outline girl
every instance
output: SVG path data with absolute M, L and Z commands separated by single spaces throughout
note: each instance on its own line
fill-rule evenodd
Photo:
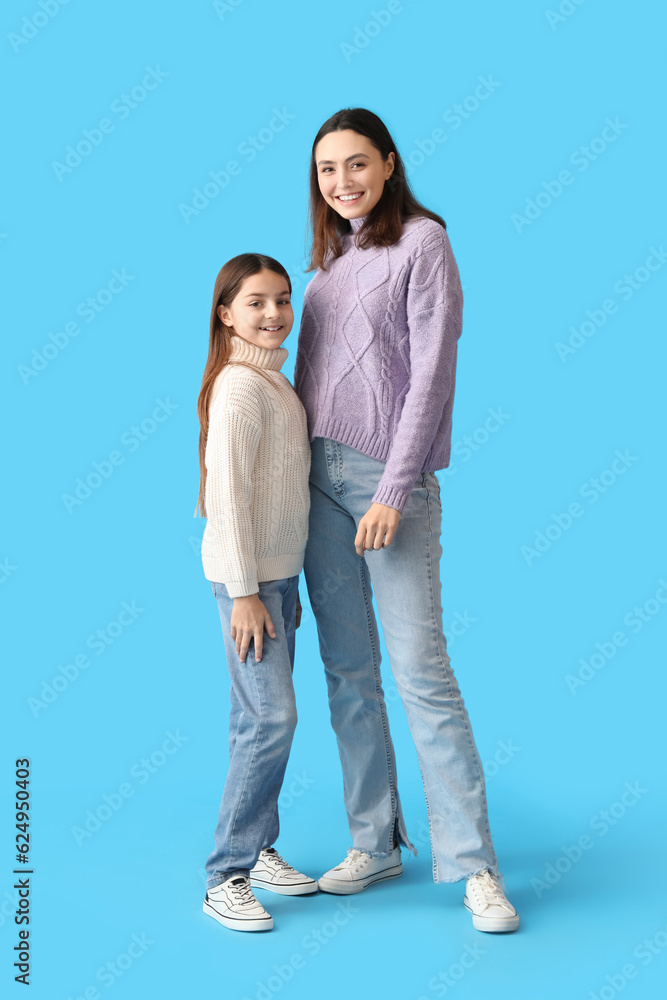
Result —
M 400 845 L 410 848 L 397 788 L 395 759 L 382 690 L 378 631 L 371 601 L 374 591 L 391 665 L 417 750 L 428 808 L 435 883 L 466 880 L 465 905 L 479 931 L 516 930 L 519 917 L 504 895 L 489 828 L 484 777 L 466 709 L 451 668 L 442 627 L 440 568 L 441 489 L 434 472 L 449 465 L 457 344 L 461 332 L 462 296 L 459 274 L 442 217 L 424 208 L 413 196 L 398 151 L 384 123 L 370 111 L 361 108 L 339 110 L 319 129 L 312 147 L 310 174 L 310 213 L 313 235 L 311 266 L 317 272 L 306 288 L 295 370 L 295 388 L 307 412 L 311 450 L 309 531 L 304 570 L 326 672 L 332 725 L 337 735 L 352 844 L 346 858 L 318 881 L 324 891 L 349 894 L 402 874 Z M 324 590 L 332 574 L 342 585 Z
M 298 895 L 317 891 L 317 882 L 289 866 L 272 846 L 280 831 L 277 804 L 297 718 L 292 677 L 299 582 L 308 530 L 310 450 L 304 409 L 281 368 L 289 353 L 281 345 L 292 328 L 291 284 L 287 272 L 274 258 L 247 252 L 227 261 L 216 278 L 210 325 L 209 353 L 197 406 L 200 423 L 199 456 L 201 477 L 197 510 L 208 519 L 202 542 L 203 568 L 219 607 L 231 684 L 229 766 L 214 837 L 215 848 L 206 862 L 207 888 L 203 911 L 231 930 L 258 931 L 271 929 L 274 921 L 252 893 L 255 885 L 283 894 Z

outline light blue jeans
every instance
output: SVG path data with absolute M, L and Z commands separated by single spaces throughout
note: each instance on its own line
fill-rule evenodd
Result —
M 229 765 L 214 835 L 214 849 L 206 862 L 207 888 L 217 885 L 233 873 L 247 875 L 256 863 L 261 849 L 273 845 L 279 834 L 278 801 L 297 720 L 296 705 L 292 677 L 295 647 L 296 605 L 299 575 L 288 578 L 259 583 L 259 597 L 267 609 L 275 628 L 276 638 L 270 637 L 265 629 L 261 662 L 256 662 L 254 639 L 250 643 L 245 662 L 241 662 L 230 632 L 233 603 L 224 584 L 215 582 L 211 584 L 219 609 L 231 686 L 229 728 Z M 217 704 L 214 700 L 209 707 L 208 717 L 212 726 L 219 727 Z
M 374 593 L 391 666 L 418 755 L 428 811 L 435 882 L 456 882 L 486 868 L 499 873 L 489 827 L 484 775 L 467 712 L 451 667 L 442 626 L 440 567 L 441 504 L 439 483 L 434 473 L 423 473 L 416 479 L 390 546 L 358 556 L 353 545 L 360 519 L 368 511 L 385 464 L 333 439 L 318 437 L 311 442 L 310 517 L 304 571 L 311 605 L 317 624 L 320 652 L 325 668 L 332 725 L 336 735 L 343 773 L 344 796 L 353 847 L 378 858 L 387 856 L 398 843 L 417 853 L 408 838 L 398 794 L 395 755 L 388 723 L 381 678 L 379 636 L 372 603 Z

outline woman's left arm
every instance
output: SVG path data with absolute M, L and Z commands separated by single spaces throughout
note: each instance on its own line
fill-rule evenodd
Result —
M 380 518 L 392 529 L 383 544 L 389 544 L 404 507 L 431 448 L 446 407 L 453 400 L 458 342 L 462 328 L 462 292 L 459 272 L 446 231 L 438 224 L 424 239 L 411 269 L 407 290 L 407 314 L 410 360 L 410 381 L 383 474 L 373 497 L 373 505 L 361 521 L 355 544 L 359 553 L 361 535 L 369 536 L 370 544 L 365 548 L 382 547 L 381 538 L 375 546 L 373 541 L 383 530 L 372 526 Z

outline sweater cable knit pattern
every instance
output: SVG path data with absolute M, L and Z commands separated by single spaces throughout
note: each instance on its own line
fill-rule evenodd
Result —
M 225 584 L 231 598 L 258 593 L 259 582 L 285 578 L 301 573 L 308 532 L 310 451 L 305 410 L 286 376 L 280 370 L 289 353 L 285 348 L 261 348 L 233 334 L 229 360 L 245 363 L 225 366 L 215 381 L 211 399 L 205 457 L 206 468 L 205 505 L 208 518 L 201 550 L 205 578 Z M 249 365 L 259 366 L 268 377 L 252 369 Z
M 458 341 L 461 334 L 463 297 L 459 273 L 446 230 L 437 221 L 415 215 L 404 220 L 402 235 L 393 246 L 362 249 L 356 245 L 356 235 L 367 216 L 350 220 L 351 232 L 342 237 L 343 251 L 340 257 L 326 261 L 326 272 L 320 268 L 306 287 L 293 382 L 307 414 L 309 440 L 327 436 L 386 463 L 372 501 L 402 509 L 422 474 L 447 467 L 450 461 L 452 416 Z

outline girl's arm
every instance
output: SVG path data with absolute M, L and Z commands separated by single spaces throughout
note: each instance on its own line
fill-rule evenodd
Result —
M 225 583 L 230 597 L 242 597 L 258 593 L 258 587 L 255 541 L 250 508 L 252 497 L 252 473 L 261 437 L 261 413 L 256 395 L 256 388 L 250 379 L 240 379 L 237 375 L 232 386 L 227 388 L 223 398 L 212 407 L 206 447 L 207 474 L 205 492 L 205 501 L 208 523 L 212 527 L 214 555 L 218 568 L 219 582 Z
M 462 292 L 458 268 L 445 230 L 437 223 L 424 239 L 411 269 L 407 291 L 407 318 L 409 333 L 410 367 L 410 384 L 382 476 L 372 499 L 374 503 L 390 506 L 401 512 L 421 471 L 444 415 L 452 409 L 458 341 L 462 327 Z

